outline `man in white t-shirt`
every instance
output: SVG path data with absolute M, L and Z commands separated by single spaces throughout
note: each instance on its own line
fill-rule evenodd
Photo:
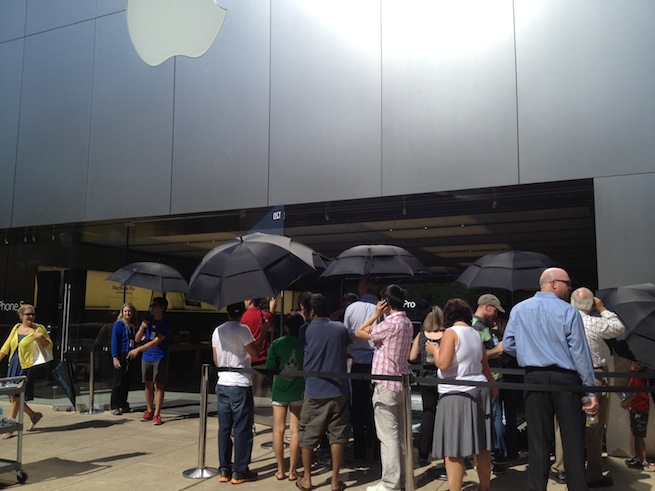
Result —
M 253 443 L 254 403 L 252 389 L 252 375 L 244 371 L 219 371 L 216 391 L 218 406 L 218 419 L 219 423 L 218 442 L 220 482 L 231 481 L 233 485 L 257 480 L 257 473 L 249 469 Z M 251 369 L 251 358 L 256 358 L 270 328 L 270 322 L 261 323 L 259 334 L 256 341 L 247 325 L 241 324 L 239 320 L 245 311 L 245 304 L 240 302 L 227 307 L 228 321 L 216 328 L 212 335 L 213 360 L 217 368 Z M 232 450 L 234 446 L 234 462 L 232 462 Z M 234 443 L 231 435 L 234 431 Z

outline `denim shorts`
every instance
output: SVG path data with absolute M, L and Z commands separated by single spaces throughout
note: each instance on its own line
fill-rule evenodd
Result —
M 293 406 L 302 406 L 303 402 L 302 400 L 295 401 L 291 402 L 284 402 L 272 400 L 271 403 L 272 406 L 288 407 Z

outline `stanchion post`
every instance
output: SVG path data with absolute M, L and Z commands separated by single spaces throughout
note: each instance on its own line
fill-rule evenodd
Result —
M 207 419 L 207 393 L 210 364 L 203 364 L 201 370 L 200 398 L 199 419 L 199 432 L 198 455 L 198 466 L 184 471 L 182 476 L 193 479 L 201 479 L 213 477 L 217 475 L 219 471 L 215 468 L 205 467 L 206 443 Z
M 95 414 L 101 411 L 94 407 L 94 396 L 95 374 L 95 347 L 96 346 L 92 345 L 90 351 L 90 356 L 89 379 L 89 407 L 82 414 Z
M 404 461 L 405 469 L 405 491 L 415 491 L 414 472 L 413 449 L 412 419 L 410 374 L 405 374 L 403 378 L 404 411 L 405 419 L 404 423 L 405 429 L 404 435 L 405 439 L 404 445 L 405 449 L 405 457 Z

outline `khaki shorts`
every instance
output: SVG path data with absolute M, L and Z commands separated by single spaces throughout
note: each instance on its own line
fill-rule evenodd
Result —
M 321 399 L 304 398 L 302 407 L 299 428 L 299 439 L 301 448 L 314 448 L 319 445 L 323 435 L 327 435 L 329 444 L 347 444 L 350 434 L 350 416 L 348 395 L 335 398 Z
M 167 359 L 157 362 L 146 362 L 142 361 L 142 382 L 144 383 L 153 382 L 159 385 L 165 385 L 167 381 L 168 366 Z

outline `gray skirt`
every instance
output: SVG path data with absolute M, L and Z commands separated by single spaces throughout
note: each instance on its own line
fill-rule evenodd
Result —
M 482 387 L 476 387 L 468 392 L 454 392 L 441 395 L 438 402 L 433 439 L 432 455 L 437 458 L 452 457 L 461 457 L 474 455 L 486 450 L 492 450 L 494 445 L 493 423 L 491 401 L 488 388 Z

